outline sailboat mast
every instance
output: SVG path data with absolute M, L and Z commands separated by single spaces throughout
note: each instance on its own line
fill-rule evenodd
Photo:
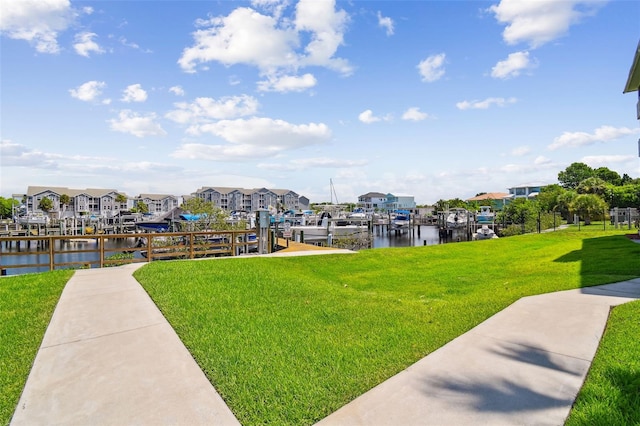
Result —
M 331 177 L 330 180 L 330 191 L 331 203 L 333 206 L 333 198 L 335 195 L 336 203 L 334 204 L 339 204 L 333 183 Z

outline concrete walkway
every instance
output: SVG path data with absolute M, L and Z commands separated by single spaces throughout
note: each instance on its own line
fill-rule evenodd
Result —
M 480 425 L 517 424 L 562 425 L 584 379 L 601 337 L 611 307 L 640 297 L 640 279 L 620 283 L 524 298 L 322 420 L 319 425 Z M 238 425 L 237 420 L 208 381 L 166 320 L 131 274 L 142 264 L 77 271 L 64 290 L 45 335 L 12 421 L 11 425 L 199 425 Z
M 403 371 L 364 394 L 317 424 L 322 426 L 333 425 L 563 425 L 585 378 L 607 322 L 610 307 L 640 298 L 640 278 L 627 282 L 553 293 L 523 298 Z
M 147 294 L 132 276 L 133 271 L 144 264 L 135 264 L 114 268 L 78 270 L 65 287 L 45 335 L 10 425 L 199 425 L 240 425 L 236 419 L 195 362 L 176 334 Z

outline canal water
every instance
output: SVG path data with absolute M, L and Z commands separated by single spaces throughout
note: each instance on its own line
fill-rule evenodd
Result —
M 373 238 L 373 248 L 400 247 L 406 247 L 430 245 L 435 245 L 441 243 L 439 236 L 439 228 L 435 226 L 420 225 L 422 226 L 416 226 L 408 232 L 397 234 L 394 232 L 388 232 L 385 228 L 384 230 L 374 229 Z
M 57 241 L 55 260 L 56 263 L 79 262 L 91 262 L 99 260 L 99 253 L 95 252 L 81 253 L 65 253 L 65 251 L 94 250 L 98 248 L 97 240 L 88 238 L 79 238 L 75 241 L 64 243 Z M 11 268 L 11 265 L 27 264 L 49 264 L 49 256 L 46 252 L 42 254 L 32 254 L 0 256 L 0 268 L 3 268 L 6 275 L 13 275 L 49 271 L 48 267 L 15 268 Z M 134 247 L 136 239 L 134 237 L 121 240 L 108 240 L 105 244 L 105 249 L 118 248 L 129 248 Z M 22 251 L 47 251 L 47 248 L 37 248 L 35 241 L 30 248 L 26 248 L 22 241 L 20 249 L 14 244 L 9 248 L 2 246 L 2 253 L 10 252 L 15 253 Z M 140 254 L 136 252 L 136 257 Z M 76 266 L 82 266 L 80 263 Z
M 442 243 L 437 226 L 421 225 L 400 234 L 379 229 L 375 229 L 373 233 L 373 248 L 402 247 L 437 245 Z M 7 275 L 21 274 L 47 271 L 48 267 L 32 268 L 11 268 L 10 265 L 24 264 L 49 263 L 48 254 L 40 254 L 36 255 L 20 255 L 2 256 L 0 260 L 0 267 L 4 267 Z M 93 239 L 87 239 L 80 242 L 67 243 L 58 249 L 63 252 L 56 255 L 56 263 L 73 262 L 90 262 L 99 260 L 98 253 L 63 253 L 67 250 L 84 250 L 97 248 L 97 242 Z M 134 247 L 136 241 L 134 237 L 123 240 L 107 240 L 105 248 L 119 248 Z M 19 252 L 15 245 L 10 248 L 2 247 L 2 252 Z M 458 237 L 454 236 L 453 241 L 458 241 Z M 23 245 L 22 250 L 27 251 Z M 35 250 L 32 246 L 31 250 Z

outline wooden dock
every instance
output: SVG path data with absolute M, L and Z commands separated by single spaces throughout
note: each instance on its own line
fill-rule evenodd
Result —
M 310 251 L 327 250 L 331 250 L 335 248 L 331 247 L 326 247 L 309 244 L 301 243 L 295 241 L 289 240 L 282 238 L 277 238 L 277 245 L 284 248 L 277 251 L 288 252 Z

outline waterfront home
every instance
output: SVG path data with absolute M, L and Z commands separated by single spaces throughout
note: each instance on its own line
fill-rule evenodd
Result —
M 465 201 L 470 202 L 477 202 L 481 205 L 490 206 L 494 210 L 500 210 L 504 207 L 505 203 L 505 199 L 511 195 L 509 193 L 499 192 L 492 192 L 483 194 L 470 198 Z
M 540 192 L 542 187 L 547 186 L 547 184 L 539 183 L 528 183 L 524 184 L 521 184 L 508 189 L 510 194 L 506 197 L 505 196 L 505 201 L 509 201 L 516 198 L 523 198 L 534 199 Z

